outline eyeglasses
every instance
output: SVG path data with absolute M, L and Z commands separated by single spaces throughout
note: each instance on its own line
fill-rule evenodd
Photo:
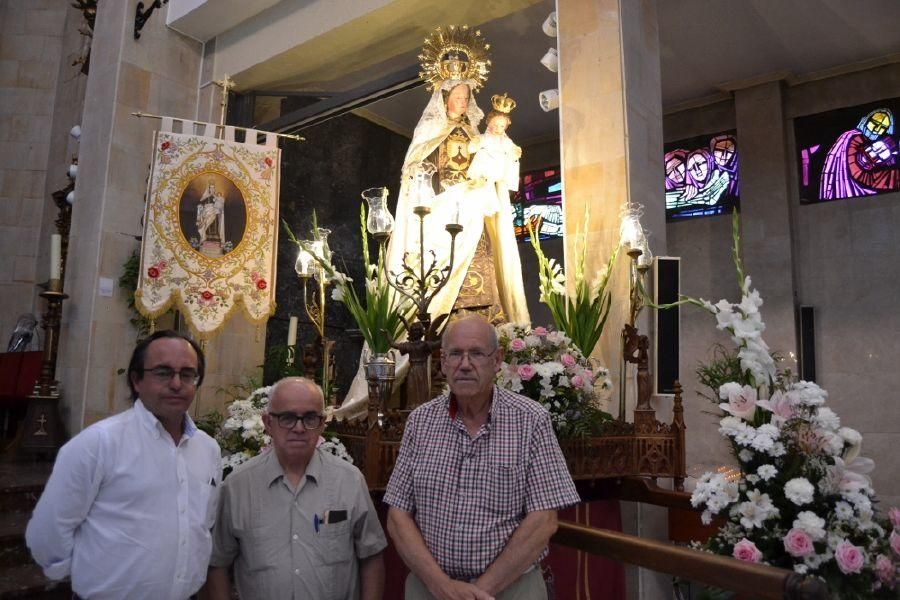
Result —
M 298 421 L 302 422 L 305 429 L 317 429 L 322 425 L 325 420 L 325 416 L 315 412 L 308 412 L 301 415 L 291 412 L 283 412 L 281 413 L 269 413 L 269 416 L 275 419 L 279 426 L 286 429 L 293 429 L 296 425 Z
M 190 368 L 185 368 L 180 370 L 176 370 L 167 366 L 158 366 L 151 368 L 144 368 L 140 370 L 144 373 L 149 373 L 157 381 L 161 383 L 169 383 L 177 374 L 183 384 L 197 386 L 200 380 L 200 374 L 196 369 Z
M 470 364 L 482 364 L 487 361 L 497 352 L 498 348 L 496 348 L 492 351 L 487 353 L 481 350 L 464 351 L 458 350 L 452 350 L 444 354 L 444 361 L 450 366 L 456 367 L 462 363 L 464 357 L 468 357 Z

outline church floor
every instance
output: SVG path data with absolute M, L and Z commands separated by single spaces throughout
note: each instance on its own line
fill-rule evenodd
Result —
M 51 581 L 44 577 L 40 569 L 32 560 L 25 544 L 24 535 L 27 522 L 52 468 L 52 462 L 35 460 L 23 457 L 16 459 L 3 455 L 0 459 L 0 600 L 23 599 L 48 600 L 71 598 L 71 591 L 67 583 Z

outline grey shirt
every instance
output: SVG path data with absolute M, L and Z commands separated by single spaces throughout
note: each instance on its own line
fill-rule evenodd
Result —
M 362 474 L 357 468 L 327 452 L 316 450 L 296 490 L 292 490 L 274 452 L 256 457 L 236 469 L 223 483 L 217 520 L 213 533 L 213 549 L 210 566 L 225 567 L 234 563 L 238 591 L 242 600 L 261 599 L 292 599 L 343 600 L 359 598 L 359 577 L 358 560 L 375 555 L 386 547 L 386 540 Z

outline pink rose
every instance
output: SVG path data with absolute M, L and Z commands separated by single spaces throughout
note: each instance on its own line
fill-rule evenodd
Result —
M 899 535 L 896 530 L 891 533 L 890 540 L 890 545 L 896 556 L 900 556 L 900 533 Z
M 575 366 L 576 362 L 577 362 L 575 358 L 567 353 L 562 355 L 560 359 L 562 364 L 566 367 L 571 367 Z
M 541 326 L 537 327 L 533 329 L 533 334 L 537 336 L 542 337 L 547 335 L 548 331 L 547 329 Z
M 865 563 L 865 555 L 861 548 L 857 547 L 847 540 L 842 540 L 838 545 L 835 551 L 835 556 L 839 569 L 845 574 L 859 573 L 862 569 Z
M 527 364 L 518 366 L 517 372 L 519 376 L 522 380 L 527 381 L 531 379 L 535 376 L 536 372 L 535 368 L 529 364 Z
M 889 511 L 889 518 L 892 525 L 894 529 L 900 529 L 900 508 L 896 507 L 892 507 Z
M 521 351 L 525 349 L 526 345 L 525 341 L 520 338 L 516 338 L 510 341 L 510 350 L 515 351 Z
M 572 386 L 577 388 L 582 387 L 584 387 L 584 380 L 581 375 L 576 375 L 571 378 L 571 382 Z
M 797 528 L 793 528 L 788 532 L 783 541 L 785 549 L 789 554 L 795 557 L 803 557 L 809 555 L 814 551 L 812 539 L 804 530 Z
M 746 538 L 744 538 L 735 545 L 733 551 L 733 557 L 746 562 L 759 563 L 762 558 L 762 553 L 753 542 Z
M 588 381 L 592 380 L 594 376 L 593 372 L 589 369 L 585 369 L 582 375 Z
M 879 554 L 875 563 L 875 571 L 878 578 L 881 582 L 890 585 L 892 582 L 894 574 L 894 566 L 891 560 L 887 555 Z

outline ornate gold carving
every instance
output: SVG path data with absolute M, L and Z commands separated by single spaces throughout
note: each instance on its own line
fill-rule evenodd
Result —
M 481 36 L 481 31 L 471 31 L 467 25 L 459 26 L 438 27 L 424 42 L 422 52 L 419 56 L 421 70 L 419 76 L 426 84 L 427 89 L 431 92 L 440 87 L 441 83 L 448 79 L 473 80 L 476 91 L 482 87 L 487 79 L 491 63 L 488 51 L 490 46 Z
M 509 114 L 516 108 L 517 104 L 515 100 L 508 97 L 507 93 L 500 95 L 493 95 L 491 99 L 492 107 L 498 112 Z

